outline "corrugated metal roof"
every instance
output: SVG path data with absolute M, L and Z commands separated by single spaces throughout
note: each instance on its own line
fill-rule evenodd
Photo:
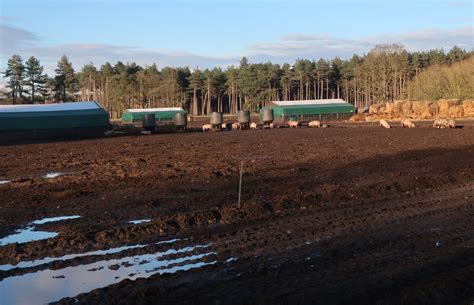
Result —
M 66 103 L 44 104 L 35 104 L 13 105 L 0 105 L 0 113 L 12 113 L 35 112 L 41 112 L 64 111 L 89 110 L 95 109 L 99 109 L 102 107 L 95 102 L 68 102 Z
M 25 130 L 65 129 L 69 128 L 108 127 L 109 121 L 108 113 L 98 104 L 94 102 L 79 102 L 75 103 L 50 104 L 42 105 L 13 105 L 0 109 L 0 131 Z
M 122 114 L 122 120 L 130 122 L 137 121 L 141 120 L 142 116 L 146 114 L 154 114 L 156 120 L 172 120 L 176 113 L 187 113 L 183 108 L 175 107 L 170 107 L 168 108 L 153 108 L 133 109 L 129 109 Z
M 166 108 L 151 108 L 133 109 L 128 109 L 125 111 L 133 113 L 134 112 L 138 112 L 142 113 L 151 112 L 170 111 L 182 111 L 185 109 L 178 107 L 170 107 Z
M 341 99 L 320 99 L 316 100 L 305 100 L 285 101 L 273 101 L 270 103 L 279 106 L 294 106 L 315 105 L 319 105 L 340 104 L 348 104 L 347 102 Z

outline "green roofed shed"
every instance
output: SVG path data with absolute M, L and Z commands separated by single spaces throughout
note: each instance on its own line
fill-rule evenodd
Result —
M 346 102 L 341 99 L 326 99 L 322 100 L 313 100 L 291 101 L 275 101 L 270 103 L 269 106 L 262 108 L 265 109 L 273 109 L 274 116 L 276 120 L 282 120 L 286 121 L 291 120 L 330 120 L 345 119 L 351 117 L 355 112 L 355 107 L 351 104 Z
M 109 114 L 96 102 L 69 102 L 67 103 L 45 104 L 21 105 L 6 105 L 0 106 L 0 139 L 37 138 L 55 136 L 91 136 L 102 135 L 109 128 Z
M 175 107 L 171 107 L 167 108 L 154 108 L 132 109 L 127 109 L 122 115 L 122 121 L 132 123 L 137 122 L 141 122 L 142 115 L 147 114 L 154 114 L 156 121 L 172 121 L 176 113 L 181 113 L 186 115 L 187 113 L 183 108 Z

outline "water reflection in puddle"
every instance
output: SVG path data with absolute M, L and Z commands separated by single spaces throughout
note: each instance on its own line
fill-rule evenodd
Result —
M 56 172 L 51 172 L 46 174 L 42 177 L 48 179 L 49 179 L 58 177 L 64 175 L 64 173 Z
M 34 221 L 30 223 L 25 227 L 18 230 L 13 234 L 0 239 L 0 246 L 3 246 L 14 243 L 24 243 L 51 238 L 52 238 L 58 235 L 56 232 L 38 231 L 35 230 L 35 226 L 51 222 L 55 222 L 72 219 L 76 219 L 81 216 L 76 215 L 71 216 L 62 216 L 58 217 L 46 218 L 39 220 Z
M 63 216 L 46 218 L 39 220 L 34 221 L 29 224 L 32 225 L 38 225 L 47 223 L 51 222 L 55 222 L 67 220 L 80 218 L 82 216 L 77 215 L 73 215 L 71 216 Z
M 127 250 L 146 247 L 147 245 L 136 244 L 138 245 L 125 246 L 107 249 L 105 250 L 99 250 L 82 253 L 74 254 L 70 254 L 59 257 L 48 257 L 41 259 L 30 261 L 22 261 L 15 265 L 10 264 L 0 265 L 0 271 L 8 271 L 17 268 L 28 268 L 37 266 L 57 261 L 65 261 L 80 257 L 89 256 L 98 256 L 102 255 L 115 254 Z M 174 239 L 170 240 L 162 241 L 155 243 L 158 244 L 164 244 L 173 243 L 179 241 L 179 239 Z
M 74 174 L 75 173 L 67 172 L 49 172 L 45 174 L 40 175 L 42 176 L 40 177 L 46 179 L 51 179 L 56 178 L 60 176 L 65 176 Z M 2 185 L 7 184 L 13 182 L 10 180 L 0 180 L 0 185 Z
M 2 246 L 14 243 L 25 243 L 54 237 L 59 234 L 55 232 L 39 231 L 35 231 L 33 226 L 30 226 L 23 229 L 18 230 L 13 234 L 0 239 L 0 246 Z
M 126 250 L 145 247 L 147 245 L 133 245 L 131 246 L 126 246 L 114 248 L 103 250 L 92 251 L 83 253 L 66 255 L 59 257 L 48 257 L 41 259 L 30 261 L 26 261 L 20 262 L 15 265 L 8 264 L 4 265 L 0 265 L 0 271 L 8 271 L 15 268 L 26 268 L 33 267 L 53 262 L 58 261 L 64 261 L 73 259 L 78 257 L 103 255 L 112 254 L 118 253 Z
M 126 278 L 133 280 L 140 278 L 146 278 L 154 274 L 174 273 L 180 270 L 184 271 L 218 263 L 211 257 L 217 253 L 211 251 L 194 255 L 193 250 L 207 248 L 209 245 L 200 245 L 192 247 L 185 247 L 177 250 L 173 249 L 162 252 L 126 257 L 118 259 L 104 260 L 90 264 L 68 267 L 57 270 L 44 270 L 19 276 L 10 277 L 0 281 L 0 304 L 4 305 L 15 304 L 41 304 L 56 301 L 66 297 L 70 297 L 116 283 Z
M 133 220 L 129 221 L 129 223 L 134 224 L 140 224 L 144 223 L 151 222 L 151 219 L 142 219 L 140 220 Z
M 237 258 L 233 257 L 228 259 L 224 262 L 229 263 L 235 261 L 237 261 Z

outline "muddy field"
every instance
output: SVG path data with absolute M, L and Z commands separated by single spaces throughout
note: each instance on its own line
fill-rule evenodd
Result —
M 227 132 L 163 134 L 100 139 L 0 146 L 0 304 L 41 304 L 51 302 L 62 304 L 470 304 L 474 301 L 474 124 L 468 122 L 463 129 L 435 130 L 426 124 L 414 129 L 379 129 L 370 124 L 336 124 L 326 129 L 285 129 Z M 243 163 L 241 205 L 237 205 L 240 168 Z

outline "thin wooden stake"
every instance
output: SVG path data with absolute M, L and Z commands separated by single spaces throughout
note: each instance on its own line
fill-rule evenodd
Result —
M 239 184 L 238 201 L 238 207 L 240 210 L 241 206 L 241 193 L 242 183 L 243 171 L 243 167 L 244 161 L 241 161 L 240 175 Z

